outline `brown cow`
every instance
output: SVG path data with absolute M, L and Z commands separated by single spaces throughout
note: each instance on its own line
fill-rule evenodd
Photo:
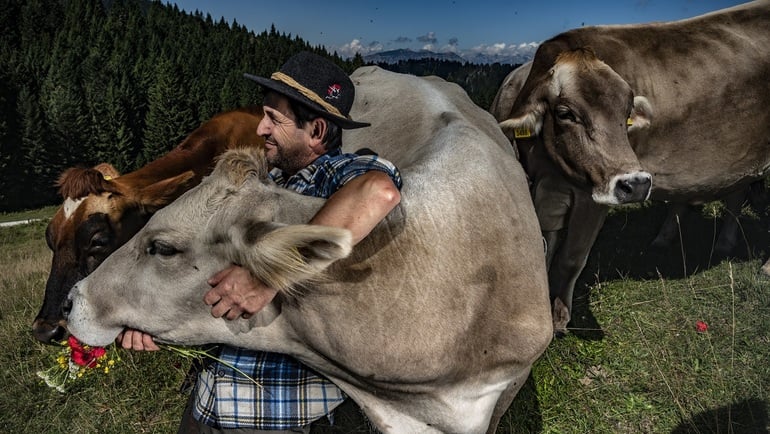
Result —
M 569 181 L 556 164 L 552 161 L 543 147 L 539 137 L 520 131 L 518 139 L 514 130 L 509 129 L 506 134 L 517 152 L 529 178 L 533 200 L 546 244 L 547 262 L 551 287 L 555 330 L 558 335 L 564 334 L 570 318 L 572 294 L 576 282 L 588 258 L 588 254 L 606 217 L 607 206 L 594 203 L 585 186 Z M 756 191 L 762 190 L 762 182 L 757 182 L 749 189 L 741 189 L 724 198 L 727 214 L 720 229 L 714 252 L 719 256 L 727 256 L 737 243 L 739 235 L 738 217 L 750 191 L 753 197 L 757 195 Z M 490 113 L 499 121 L 505 121 L 531 70 L 532 62 L 527 62 L 514 70 L 504 79 L 489 109 Z M 690 208 L 686 203 L 671 202 L 667 208 L 667 215 L 649 247 L 658 248 L 670 247 L 679 237 L 678 218 Z M 585 227 L 579 223 L 584 219 L 598 224 Z
M 52 267 L 46 284 L 43 304 L 32 326 L 34 336 L 41 342 L 60 341 L 66 335 L 63 304 L 70 289 L 76 282 L 92 272 L 106 257 L 133 236 L 147 221 L 154 212 L 172 201 L 185 191 L 199 183 L 203 177 L 213 170 L 215 158 L 229 148 L 247 146 L 263 146 L 264 140 L 255 133 L 263 114 L 261 107 L 246 107 L 222 113 L 205 122 L 169 153 L 133 172 L 117 177 L 117 173 L 111 166 L 103 164 L 91 169 L 69 169 L 62 174 L 59 181 L 60 189 L 64 202 L 53 217 L 46 230 L 46 240 L 53 253 Z
M 575 190 L 593 215 L 581 216 L 571 209 L 569 229 L 593 235 L 601 227 L 605 212 L 604 205 L 637 201 L 646 198 L 648 189 L 652 199 L 682 202 L 711 200 L 739 190 L 764 176 L 770 164 L 770 115 L 766 109 L 770 101 L 770 85 L 766 77 L 770 75 L 770 2 L 763 0 L 681 21 L 624 26 L 586 27 L 569 31 L 544 42 L 536 53 L 531 72 L 501 126 L 505 129 L 530 129 L 562 174 L 591 193 Z M 560 272 L 557 282 L 550 271 L 551 285 L 568 308 L 561 317 L 569 320 L 572 286 L 582 267 L 575 267 L 589 254 L 592 238 L 562 263 L 552 263 Z M 652 189 L 644 179 L 646 171 L 652 175 Z M 592 197 L 596 204 L 590 204 L 587 197 Z

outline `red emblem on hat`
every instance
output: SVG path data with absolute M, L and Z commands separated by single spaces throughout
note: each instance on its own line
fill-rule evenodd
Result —
M 328 87 L 326 99 L 337 99 L 340 97 L 341 91 L 341 86 L 338 84 L 333 84 Z

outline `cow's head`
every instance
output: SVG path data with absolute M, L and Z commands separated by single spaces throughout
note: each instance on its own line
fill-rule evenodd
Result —
M 629 84 L 589 49 L 565 51 L 549 56 L 546 48 L 541 47 L 528 77 L 511 110 L 511 115 L 499 125 L 510 135 L 540 135 L 547 152 L 569 178 L 592 189 L 593 198 L 597 203 L 616 204 L 646 200 L 649 195 L 652 176 L 643 170 L 630 144 L 628 135 L 636 129 L 644 128 L 649 124 L 651 112 L 649 102 L 643 97 L 635 97 Z
M 325 200 L 301 195 L 277 186 L 268 180 L 263 152 L 253 149 L 226 152 L 212 175 L 170 205 L 157 212 L 134 238 L 107 258 L 99 268 L 75 286 L 70 295 L 72 309 L 68 319 L 68 330 L 83 342 L 93 345 L 108 345 L 125 326 L 145 331 L 164 341 L 187 344 L 219 341 L 223 329 L 234 328 L 241 331 L 271 321 L 276 315 L 276 304 L 296 295 L 296 286 L 318 277 L 329 264 L 348 255 L 351 249 L 351 233 L 343 229 L 302 224 L 310 219 Z M 210 276 L 233 263 L 243 265 L 266 284 L 279 290 L 280 294 L 271 306 L 250 319 L 240 319 L 232 322 L 212 317 L 209 306 L 204 304 L 203 295 L 210 288 L 206 281 Z
M 189 171 L 173 177 L 153 182 L 132 177 L 121 177 L 110 165 L 102 164 L 91 169 L 71 168 L 62 174 L 58 182 L 64 203 L 57 211 L 46 229 L 46 241 L 53 254 L 51 269 L 46 285 L 43 304 L 33 323 L 33 334 L 39 341 L 47 343 L 61 340 L 66 334 L 64 312 L 67 294 L 75 283 L 92 272 L 110 254 L 122 245 L 142 227 L 153 212 L 169 203 L 183 192 L 191 187 L 194 173 Z

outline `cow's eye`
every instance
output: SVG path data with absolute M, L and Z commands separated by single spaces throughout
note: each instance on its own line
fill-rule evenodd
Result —
M 556 110 L 556 114 L 557 118 L 564 121 L 577 122 L 577 119 L 574 113 L 569 109 L 565 107 L 558 107 Z
M 153 240 L 146 250 L 147 254 L 152 255 L 158 254 L 162 256 L 171 256 L 180 252 L 171 245 L 163 241 Z
M 102 233 L 101 232 L 94 235 L 91 239 L 90 248 L 97 248 L 107 246 L 110 242 L 110 238 L 108 234 Z

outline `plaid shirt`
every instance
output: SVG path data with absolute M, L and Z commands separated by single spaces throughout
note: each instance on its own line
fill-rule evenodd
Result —
M 227 346 L 221 346 L 218 358 L 226 363 L 213 362 L 200 373 L 194 391 L 196 398 L 193 407 L 193 416 L 199 421 L 216 428 L 250 428 L 266 430 L 282 430 L 306 425 L 328 414 L 346 399 L 346 394 L 334 384 L 287 355 L 249 350 Z M 337 149 L 320 157 L 304 169 L 287 178 L 279 169 L 275 169 L 269 174 L 278 185 L 308 195 L 327 198 L 350 180 L 371 170 L 378 170 L 389 174 L 398 188 L 402 186 L 400 174 L 393 164 L 374 155 L 343 154 Z M 249 376 L 248 379 L 231 368 L 236 368 Z

